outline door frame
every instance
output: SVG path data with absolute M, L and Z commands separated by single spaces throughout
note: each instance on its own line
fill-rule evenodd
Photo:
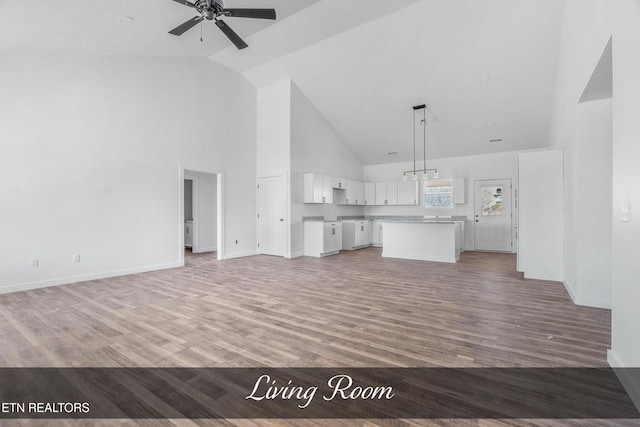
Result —
M 290 192 L 290 187 L 289 172 L 283 172 L 281 173 L 274 173 L 274 174 L 258 176 L 256 180 L 256 254 L 260 255 L 259 241 L 260 233 L 260 220 L 259 216 L 260 196 L 259 184 L 261 179 L 274 178 L 283 178 L 284 189 L 285 193 L 285 210 L 284 219 L 286 232 L 285 241 L 285 253 L 283 256 L 286 258 L 291 258 L 291 237 L 290 214 L 291 203 Z
M 196 174 L 200 173 L 205 174 L 216 175 L 217 194 L 216 199 L 217 221 L 216 225 L 217 233 L 216 254 L 218 260 L 225 259 L 226 253 L 225 246 L 226 238 L 225 234 L 224 201 L 224 183 L 225 171 L 216 172 L 201 170 L 197 168 L 189 168 L 179 163 L 178 208 L 178 224 L 179 236 L 178 257 L 180 265 L 184 265 L 185 261 L 184 254 L 185 250 L 184 241 L 184 225 L 185 221 L 184 212 L 184 179 L 192 179 L 193 185 L 193 214 L 194 248 L 196 245 L 199 215 L 197 207 L 199 206 L 197 199 L 199 188 Z
M 473 229 L 473 246 L 475 251 L 499 252 L 502 253 L 517 253 L 517 236 L 514 230 L 517 230 L 517 210 L 516 212 L 517 204 L 515 203 L 513 178 L 488 178 L 484 179 L 473 179 L 473 200 L 472 219 L 474 228 Z M 476 200 L 477 196 L 476 187 L 476 182 L 482 182 L 485 181 L 509 181 L 510 201 L 510 210 L 511 214 L 510 221 L 510 231 L 511 247 L 510 251 L 494 251 L 481 249 L 477 249 L 476 244 Z

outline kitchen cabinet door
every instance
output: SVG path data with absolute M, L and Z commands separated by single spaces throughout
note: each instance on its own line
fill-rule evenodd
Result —
M 398 182 L 396 181 L 393 181 L 385 183 L 386 191 L 386 205 L 397 205 L 398 203 Z
M 364 205 L 376 205 L 376 184 L 374 183 L 366 182 L 368 183 L 364 183 Z
M 419 196 L 419 182 L 411 180 L 411 181 L 397 181 L 398 195 L 398 205 L 417 205 Z
M 376 205 L 386 205 L 387 203 L 387 192 L 386 183 L 375 183 L 375 195 Z
M 356 188 L 355 194 L 356 198 L 356 205 L 365 205 L 365 194 L 364 183 L 362 182 L 355 182 Z
M 321 175 L 313 173 L 304 174 L 304 203 L 333 203 L 333 178 L 328 176 Z

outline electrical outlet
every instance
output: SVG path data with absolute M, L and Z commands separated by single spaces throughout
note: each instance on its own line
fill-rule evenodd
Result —
M 30 267 L 33 268 L 37 268 L 39 264 L 39 262 L 38 258 L 35 258 L 30 260 Z
M 73 263 L 80 263 L 80 254 L 75 254 L 77 255 L 73 255 Z

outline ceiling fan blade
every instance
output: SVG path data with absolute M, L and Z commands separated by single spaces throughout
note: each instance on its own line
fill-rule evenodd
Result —
M 169 32 L 169 33 L 174 35 L 179 36 L 186 32 L 188 30 L 192 28 L 202 21 L 202 16 L 197 16 L 193 18 L 192 18 L 170 31 Z
M 222 12 L 225 16 L 232 17 L 252 18 L 261 19 L 265 19 L 276 20 L 276 11 L 273 9 L 223 9 Z
M 184 0 L 173 0 L 176 2 L 192 8 L 195 8 L 195 4 L 188 2 L 190 1 Z
M 248 45 L 226 24 L 223 20 L 216 20 L 216 24 L 220 29 L 231 41 L 238 49 L 243 49 L 249 46 Z

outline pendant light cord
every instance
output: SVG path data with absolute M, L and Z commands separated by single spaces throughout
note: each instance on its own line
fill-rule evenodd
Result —
M 416 117 L 415 110 L 414 108 L 413 125 L 413 170 L 414 176 L 416 173 L 416 132 L 415 125 Z
M 423 128 L 423 154 L 424 158 L 423 159 L 424 171 L 425 175 L 427 173 L 426 154 L 426 123 L 427 125 L 426 118 L 426 109 L 427 108 L 423 109 L 423 124 L 422 122 Z

